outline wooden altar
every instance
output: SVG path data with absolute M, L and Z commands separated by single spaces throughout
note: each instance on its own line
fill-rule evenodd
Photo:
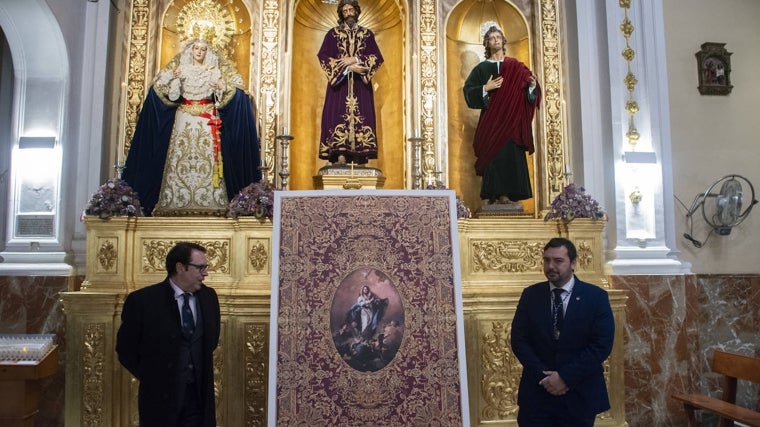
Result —
M 66 317 L 67 335 L 65 420 L 67 426 L 137 426 L 137 381 L 119 365 L 114 348 L 123 300 L 127 293 L 140 287 L 161 281 L 165 277 L 164 256 L 174 242 L 181 240 L 197 241 L 208 249 L 209 275 L 206 283 L 217 290 L 222 312 L 222 333 L 219 347 L 214 355 L 218 426 L 264 426 L 266 418 L 272 223 L 250 218 L 138 218 L 116 217 L 106 221 L 88 217 L 85 221 L 87 229 L 87 274 L 81 290 L 72 289 L 62 295 Z M 560 235 L 573 239 L 578 249 L 578 275 L 585 280 L 605 286 L 609 286 L 603 274 L 603 222 L 579 219 L 567 224 L 526 218 L 488 218 L 459 221 L 459 233 L 464 306 L 470 416 L 471 425 L 516 426 L 516 396 L 521 368 L 509 346 L 510 322 L 522 289 L 527 285 L 544 280 L 542 269 L 542 248 L 549 238 Z M 615 345 L 605 367 L 612 408 L 598 417 L 596 426 L 625 426 L 623 370 L 623 333 L 625 322 L 625 293 L 608 288 L 616 323 Z

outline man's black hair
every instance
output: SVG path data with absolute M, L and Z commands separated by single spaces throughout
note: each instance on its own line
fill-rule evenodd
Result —
M 569 239 L 558 237 L 553 238 L 545 245 L 544 250 L 545 251 L 550 248 L 558 248 L 564 246 L 567 250 L 568 255 L 570 262 L 574 262 L 577 257 L 577 251 L 575 245 Z
M 186 265 L 190 263 L 192 251 L 195 250 L 206 253 L 206 249 L 202 246 L 196 243 L 190 242 L 178 242 L 171 248 L 167 254 L 165 263 L 168 276 L 170 277 L 176 274 L 176 265 L 178 262 Z

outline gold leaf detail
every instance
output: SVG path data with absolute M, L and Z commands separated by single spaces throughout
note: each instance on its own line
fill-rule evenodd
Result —
M 103 270 L 108 271 L 112 270 L 115 264 L 118 257 L 118 252 L 115 246 L 110 240 L 105 240 L 98 251 L 97 258 L 99 263 Z

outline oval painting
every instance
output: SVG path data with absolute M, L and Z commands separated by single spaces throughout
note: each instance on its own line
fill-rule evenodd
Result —
M 387 366 L 397 354 L 402 341 L 404 330 L 404 311 L 399 292 L 386 274 L 376 269 L 367 268 L 354 271 L 345 277 L 336 291 L 332 302 L 330 316 L 330 328 L 335 346 L 340 358 L 353 369 L 363 372 L 375 372 Z

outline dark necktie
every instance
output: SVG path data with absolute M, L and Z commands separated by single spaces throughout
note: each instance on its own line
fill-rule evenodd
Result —
M 189 304 L 189 299 L 191 294 L 187 293 L 183 293 L 183 303 L 181 312 L 182 316 L 182 330 L 184 335 L 188 339 L 193 335 L 195 327 L 195 323 L 192 311 Z
M 552 290 L 554 294 L 552 310 L 553 326 L 554 339 L 556 340 L 559 339 L 560 331 L 562 326 L 564 314 L 563 309 L 562 294 L 564 290 L 560 288 L 556 288 Z

